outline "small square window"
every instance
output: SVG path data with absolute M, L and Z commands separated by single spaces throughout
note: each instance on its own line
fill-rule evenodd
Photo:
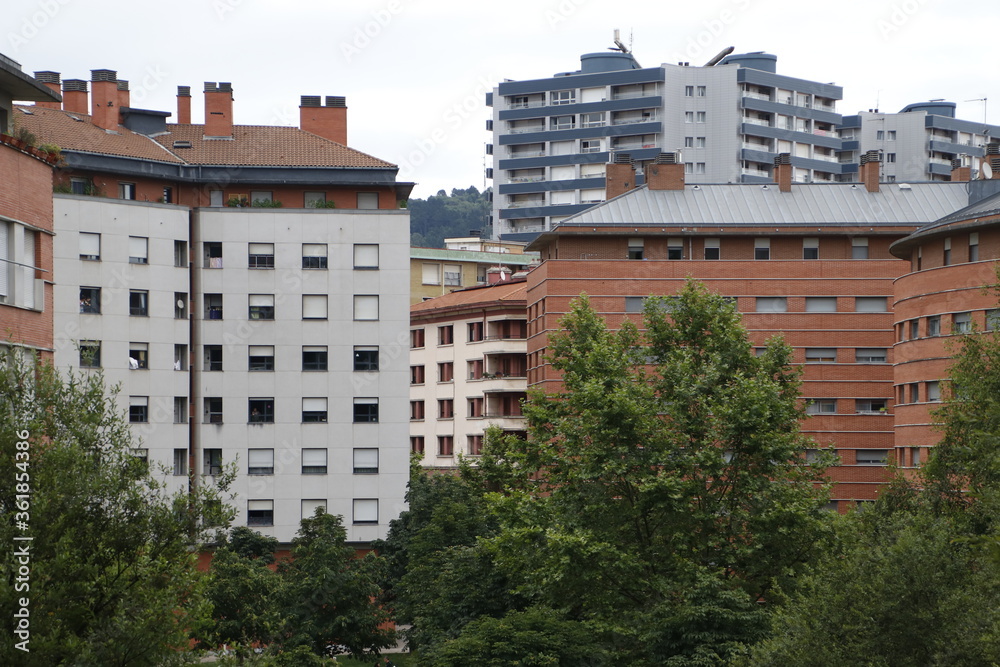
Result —
M 438 436 L 438 456 L 453 456 L 454 439 L 453 436 L 447 435 L 449 436 Z
M 876 465 L 883 466 L 888 464 L 888 450 L 882 449 L 867 449 L 863 450 L 856 450 L 856 461 L 857 465 Z
M 379 450 L 376 448 L 355 448 L 353 451 L 353 470 L 354 474 L 377 474 L 379 471 Z
M 855 351 L 855 363 L 878 364 L 883 364 L 887 362 L 887 350 L 884 348 L 857 348 Z
M 377 423 L 379 420 L 379 407 L 378 398 L 355 398 L 353 402 L 353 423 Z
M 80 340 L 79 345 L 79 366 L 82 368 L 101 368 L 101 341 Z
M 757 238 L 754 242 L 754 260 L 770 260 L 770 239 L 766 238 Z
M 357 209 L 379 209 L 379 194 L 376 192 L 359 192 L 357 195 Z
M 354 321 L 375 321 L 379 320 L 379 295 L 354 295 Z
M 274 449 L 266 448 L 268 449 L 248 449 L 248 461 L 247 474 L 252 475 L 274 475 Z
M 304 448 L 302 451 L 302 474 L 327 474 L 328 470 L 327 455 L 327 449 L 323 448 Z
M 130 370 L 148 370 L 148 343 L 140 342 L 130 342 L 129 347 L 128 362 Z
M 99 233 L 79 232 L 79 256 L 81 260 L 99 261 L 101 257 L 101 236 Z
M 438 346 L 452 345 L 454 341 L 453 334 L 453 325 L 447 325 L 438 327 Z
M 148 264 L 148 238 L 144 237 L 135 237 L 129 236 L 129 263 L 134 264 Z
M 379 514 L 378 499 L 353 499 L 353 524 L 377 524 Z
M 941 396 L 940 381 L 928 381 L 926 384 L 926 400 L 929 402 L 937 402 L 941 401 Z
M 179 448 L 173 449 L 173 475 L 178 476 L 186 476 L 188 473 L 188 453 L 187 449 Z
M 275 298 L 273 294 L 250 294 L 248 297 L 248 316 L 250 320 L 274 320 L 275 316 Z
M 721 258 L 720 249 L 720 239 L 716 238 L 706 238 L 704 242 L 704 260 L 718 260 Z
M 956 334 L 970 333 L 972 329 L 971 316 L 971 312 L 963 312 L 953 314 L 953 332 Z
M 274 346 L 256 345 L 250 345 L 248 348 L 248 371 L 274 371 Z
M 411 349 L 420 349 L 425 347 L 425 329 L 414 329 L 410 331 L 410 345 Z
M 379 245 L 375 244 L 354 244 L 354 268 L 370 270 L 379 268 Z
M 327 244 L 302 244 L 302 269 L 328 269 L 328 248 Z
M 216 293 L 206 293 L 204 296 L 204 319 L 211 320 L 219 320 L 223 319 L 223 295 Z
M 223 371 L 223 349 L 221 345 L 204 345 L 204 371 Z
M 683 259 L 683 252 L 684 248 L 683 243 L 683 239 L 679 238 L 668 238 L 667 257 L 668 260 L 679 260 Z
M 302 351 L 302 367 L 303 371 L 328 371 L 328 350 L 327 346 L 303 346 Z
M 941 331 L 941 316 L 928 316 L 926 323 L 926 335 L 930 337 L 935 336 L 939 336 Z M 912 338 L 916 338 L 917 336 L 915 331 Z M 914 320 L 915 324 L 918 321 Z
M 274 269 L 274 243 L 248 243 L 248 268 L 253 269 Z
M 222 472 L 222 450 L 218 448 L 208 448 L 203 450 L 203 474 L 211 476 L 220 475 Z
M 756 312 L 787 312 L 787 301 L 786 297 L 756 297 Z
M 80 313 L 87 314 L 101 314 L 101 287 L 81 287 L 79 300 L 80 304 Z
M 824 414 L 835 414 L 837 406 L 835 399 L 807 399 L 806 413 L 811 415 Z
M 858 260 L 859 259 L 869 259 L 869 253 L 868 238 L 864 237 L 852 238 L 852 259 Z
M 301 519 L 313 518 L 317 512 L 326 513 L 327 501 L 320 499 L 302 499 L 301 504 Z
M 421 365 L 410 366 L 411 377 L 410 380 L 410 385 L 420 385 L 425 383 L 425 367 Z
M 203 242 L 204 250 L 204 268 L 219 269 L 223 268 L 222 253 L 222 242 Z
M 469 456 L 480 456 L 482 453 L 483 439 L 483 435 L 469 435 L 467 438 L 467 451 Z
M 247 526 L 274 526 L 274 520 L 273 500 L 247 500 Z
M 188 266 L 188 247 L 185 241 L 176 240 L 174 243 L 174 267 L 185 268 Z
M 814 237 L 812 238 L 803 238 L 803 259 L 810 260 L 819 259 L 819 239 Z
M 806 348 L 805 355 L 806 363 L 836 363 L 836 348 Z
M 129 396 L 129 423 L 148 423 L 148 396 Z
M 320 319 L 325 320 L 328 316 L 328 295 L 324 294 L 304 294 L 302 297 L 302 319 Z
M 443 362 L 438 364 L 438 382 L 452 382 L 454 378 L 454 362 Z
M 251 424 L 274 423 L 274 398 L 252 398 L 248 400 L 248 420 Z
M 326 423 L 328 420 L 328 397 L 316 397 L 314 398 L 302 398 L 302 423 Z
M 354 371 L 361 371 L 370 372 L 379 370 L 379 350 L 378 346 L 354 346 Z
M 144 290 L 130 290 L 129 297 L 129 312 L 130 316 L 148 316 L 148 291 Z
M 454 399 L 438 399 L 438 419 L 450 419 L 454 418 Z
M 423 454 L 425 450 L 425 440 L 424 436 L 410 436 L 410 442 L 411 452 L 416 453 Z
M 410 400 L 410 421 L 419 421 L 425 419 L 425 402 L 422 400 Z
M 178 397 L 174 397 L 174 424 L 184 424 L 188 422 L 189 405 L 187 397 L 182 396 Z

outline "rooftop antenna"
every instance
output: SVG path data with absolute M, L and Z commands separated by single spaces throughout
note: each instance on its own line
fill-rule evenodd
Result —
M 614 35 L 613 40 L 616 47 L 609 47 L 609 50 L 616 50 L 627 54 L 631 54 L 631 49 L 623 44 L 620 40 L 620 30 L 616 28 L 614 31 Z M 631 41 L 631 35 L 630 37 L 630 43 Z
M 982 102 L 984 106 L 984 124 L 988 123 L 987 122 L 987 97 L 977 98 L 969 100 L 965 100 L 965 102 Z
M 705 64 L 705 67 L 710 67 L 714 66 L 720 62 L 724 57 L 730 54 L 735 50 L 735 46 L 729 46 L 721 51 L 715 56 Z

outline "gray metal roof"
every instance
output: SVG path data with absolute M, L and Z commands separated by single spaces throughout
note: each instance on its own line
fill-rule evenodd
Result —
M 418 247 L 411 247 L 410 252 L 411 259 L 426 259 L 460 261 L 470 261 L 482 263 L 504 264 L 522 266 L 527 266 L 532 262 L 538 260 L 539 256 L 537 252 L 527 253 L 502 253 Z
M 687 186 L 682 190 L 651 190 L 643 186 L 563 220 L 560 226 L 603 225 L 613 224 L 630 225 L 682 224 L 701 225 L 740 224 L 875 225 L 924 224 L 935 221 L 968 204 L 967 184 L 962 182 L 929 182 L 908 184 L 882 183 L 878 193 L 867 192 L 863 184 L 833 183 L 793 184 L 790 192 L 780 192 L 777 184 L 708 184 Z

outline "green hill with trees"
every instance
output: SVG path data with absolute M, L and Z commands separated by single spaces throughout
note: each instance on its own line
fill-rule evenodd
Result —
M 444 248 L 444 238 L 469 236 L 471 230 L 485 230 L 489 224 L 491 205 L 488 191 L 480 192 L 474 185 L 466 189 L 453 188 L 450 195 L 443 190 L 425 199 L 410 199 L 407 205 L 410 212 L 411 223 L 411 245 L 421 247 Z

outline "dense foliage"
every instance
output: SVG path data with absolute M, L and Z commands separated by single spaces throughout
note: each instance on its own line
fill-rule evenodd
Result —
M 466 189 L 453 188 L 450 195 L 443 190 L 425 200 L 417 199 L 410 199 L 407 204 L 410 214 L 411 236 L 411 245 L 419 247 L 444 248 L 444 238 L 469 236 L 473 230 L 485 230 L 489 223 L 491 207 L 487 192 L 481 192 L 473 186 Z M 478 231 L 471 235 L 479 235 Z

